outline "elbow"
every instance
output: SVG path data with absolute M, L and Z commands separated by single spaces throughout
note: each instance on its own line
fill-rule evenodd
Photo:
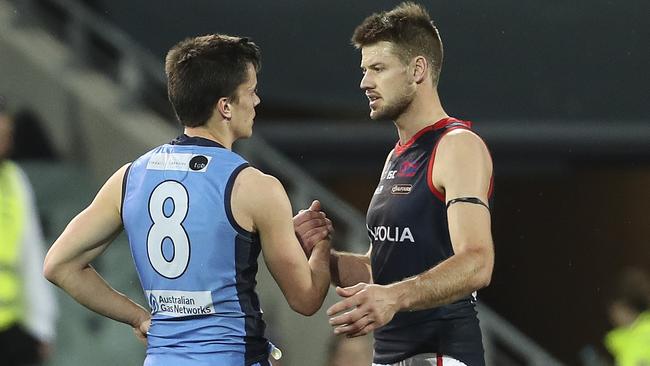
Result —
M 484 260 L 481 264 L 478 272 L 476 276 L 476 288 L 477 290 L 488 287 L 491 283 L 493 270 L 493 260 Z
M 43 275 L 47 280 L 56 285 L 60 286 L 64 272 L 65 271 L 62 264 L 52 260 L 48 255 L 45 259 L 43 266 Z
M 322 304 L 322 300 L 321 302 L 313 301 L 298 300 L 289 302 L 289 304 L 292 310 L 302 315 L 307 316 L 311 316 L 315 314 L 320 308 Z
M 491 281 L 492 273 L 491 269 L 488 271 L 481 271 L 484 273 L 482 273 L 477 276 L 476 283 L 476 290 L 477 290 L 488 287 L 490 285 Z
M 486 253 L 483 251 L 477 251 L 476 256 L 475 255 L 476 261 L 475 270 L 472 283 L 473 290 L 479 290 L 489 286 L 491 282 L 493 270 L 494 262 L 492 252 Z
M 307 316 L 311 316 L 315 314 L 321 307 L 324 301 L 326 293 L 321 295 L 319 294 L 311 294 L 303 293 L 302 296 L 297 296 L 291 299 L 287 299 L 292 310 L 302 315 Z

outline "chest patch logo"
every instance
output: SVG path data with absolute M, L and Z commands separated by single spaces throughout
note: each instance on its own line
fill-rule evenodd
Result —
M 414 177 L 417 172 L 420 165 L 414 162 L 413 162 L 406 161 L 401 164 L 399 171 L 397 175 L 399 177 Z
M 412 189 L 412 185 L 410 184 L 395 184 L 397 185 L 393 185 L 391 189 L 391 193 L 395 195 L 406 195 L 410 193 Z
M 208 163 L 208 159 L 206 156 L 200 155 L 196 155 L 190 160 L 189 165 L 190 169 L 194 170 L 195 171 L 200 171 L 207 167 Z

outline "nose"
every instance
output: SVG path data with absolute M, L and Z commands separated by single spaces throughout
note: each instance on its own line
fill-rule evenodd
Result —
M 260 97 L 256 94 L 255 93 L 254 105 L 255 107 L 261 103 L 261 101 Z
M 370 75 L 370 72 L 366 72 L 363 76 L 359 85 L 362 90 L 372 89 L 370 88 L 372 88 L 374 84 Z

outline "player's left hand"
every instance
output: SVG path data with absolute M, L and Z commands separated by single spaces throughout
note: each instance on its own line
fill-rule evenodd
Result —
M 147 335 L 149 328 L 151 324 L 151 320 L 152 319 L 148 318 L 147 319 L 141 322 L 136 326 L 133 326 L 133 331 L 137 339 L 139 340 L 146 345 L 147 345 Z
M 330 318 L 329 322 L 334 328 L 334 334 L 344 334 L 348 337 L 352 337 L 363 336 L 388 323 L 399 309 L 396 296 L 390 287 L 372 284 L 360 283 L 354 286 L 344 288 L 336 287 L 337 294 L 345 298 L 332 306 L 327 310 L 327 314 Z M 343 314 L 335 315 L 343 312 Z

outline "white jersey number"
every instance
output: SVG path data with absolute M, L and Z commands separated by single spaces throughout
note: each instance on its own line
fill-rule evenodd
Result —
M 183 185 L 176 181 L 165 181 L 157 186 L 151 194 L 149 202 L 149 211 L 153 224 L 149 230 L 147 240 L 147 249 L 149 260 L 155 271 L 166 278 L 173 279 L 180 277 L 186 271 L 190 257 L 190 247 L 188 235 L 182 224 L 187 215 L 189 198 L 187 191 Z M 166 238 L 170 238 L 173 248 L 173 254 L 168 261 L 163 254 L 163 243 Z M 173 211 L 170 216 L 165 215 L 164 208 L 165 203 L 169 198 L 173 203 Z

